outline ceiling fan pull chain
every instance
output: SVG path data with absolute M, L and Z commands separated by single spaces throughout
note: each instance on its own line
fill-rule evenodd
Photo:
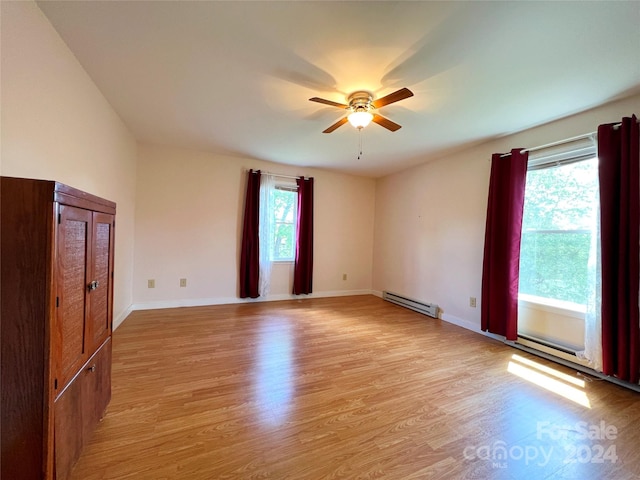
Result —
M 362 138 L 363 134 L 363 128 L 361 127 L 358 129 L 359 133 L 359 153 L 357 159 L 359 160 L 362 158 L 363 152 L 362 153 L 363 147 L 363 142 Z

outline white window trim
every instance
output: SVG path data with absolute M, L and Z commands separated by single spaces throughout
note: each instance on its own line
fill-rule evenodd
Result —
M 576 303 L 558 300 L 521 293 L 518 293 L 518 304 L 523 306 L 556 314 L 565 315 L 584 320 L 586 313 L 586 306 Z
M 558 145 L 530 153 L 528 161 L 528 170 L 542 169 L 580 161 L 595 157 L 597 157 L 597 147 L 594 139 L 590 137 L 587 137 L 565 144 Z

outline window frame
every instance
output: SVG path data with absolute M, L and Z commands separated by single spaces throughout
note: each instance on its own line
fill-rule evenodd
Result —
M 547 149 L 540 153 L 531 153 L 528 163 L 527 173 L 532 171 L 558 167 L 593 159 L 597 159 L 597 148 L 593 138 L 585 138 L 567 145 L 562 145 Z M 586 312 L 586 305 L 573 302 L 538 296 L 518 291 L 518 304 L 524 306 L 552 313 L 557 313 L 583 319 L 584 320 Z
M 288 182 L 278 181 L 274 186 L 274 190 L 277 190 L 290 192 L 296 195 L 293 214 L 293 222 L 279 222 L 275 217 L 275 211 L 272 212 L 274 231 L 274 236 L 277 229 L 277 225 L 280 224 L 293 225 L 293 250 L 291 258 L 276 258 L 276 250 L 277 248 L 275 238 L 273 240 L 273 249 L 271 253 L 272 262 L 280 264 L 295 263 L 295 255 L 297 239 L 297 224 L 298 202 L 297 196 L 298 188 L 297 184 Z

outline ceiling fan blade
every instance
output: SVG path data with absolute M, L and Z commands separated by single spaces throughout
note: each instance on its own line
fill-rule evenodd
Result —
M 323 131 L 322 133 L 330 133 L 337 129 L 339 127 L 343 125 L 348 122 L 348 117 L 344 117 Z
M 406 88 L 401 89 L 396 91 L 372 102 L 372 106 L 376 108 L 380 108 L 384 106 L 413 96 L 413 92 Z
M 313 97 L 308 100 L 311 101 L 341 108 L 346 109 L 350 107 L 348 105 L 335 102 L 325 99 L 317 97 Z
M 394 132 L 401 128 L 401 125 L 398 124 L 382 116 L 377 114 L 373 114 L 373 116 L 372 121 L 393 132 Z

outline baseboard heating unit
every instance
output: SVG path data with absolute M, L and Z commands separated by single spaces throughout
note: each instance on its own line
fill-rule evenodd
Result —
M 438 318 L 438 308 L 437 304 L 420 302 L 416 300 L 401 296 L 391 292 L 383 291 L 383 299 L 390 302 L 432 317 L 434 318 Z

